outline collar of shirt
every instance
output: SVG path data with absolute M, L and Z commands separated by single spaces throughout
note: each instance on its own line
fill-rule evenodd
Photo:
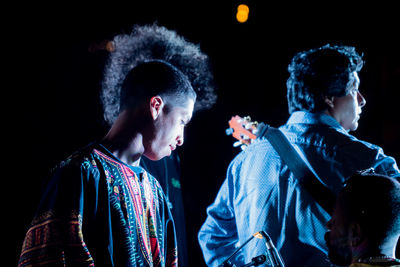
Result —
M 304 111 L 297 111 L 292 113 L 287 122 L 287 124 L 296 124 L 300 123 L 307 124 L 324 124 L 332 127 L 341 132 L 348 134 L 348 133 L 333 117 L 323 113 L 312 113 Z

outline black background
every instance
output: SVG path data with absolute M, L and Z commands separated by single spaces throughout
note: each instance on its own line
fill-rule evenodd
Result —
M 2 24 L 3 70 L 2 102 L 3 114 L 3 151 L 6 161 L 3 166 L 3 189 L 6 193 L 2 218 L 8 224 L 4 226 L 6 251 L 5 259 L 16 262 L 24 235 L 38 201 L 42 179 L 53 165 L 80 147 L 104 135 L 106 129 L 102 121 L 102 112 L 98 96 L 106 52 L 89 48 L 120 33 L 128 33 L 134 24 L 146 24 L 155 22 L 177 32 L 188 40 L 199 45 L 211 60 L 219 99 L 213 109 L 195 114 L 186 131 L 185 145 L 179 149 L 182 165 L 182 183 L 187 221 L 190 266 L 204 266 L 197 240 L 197 233 L 206 216 L 205 209 L 213 200 L 224 178 L 227 166 L 240 149 L 231 147 L 234 140 L 224 134 L 232 115 L 250 115 L 253 119 L 277 126 L 284 123 L 288 117 L 286 95 L 287 66 L 294 53 L 328 43 L 352 45 L 365 55 L 366 64 L 360 74 L 360 90 L 367 100 L 358 129 L 354 134 L 361 139 L 380 145 L 386 153 L 400 159 L 400 143 L 397 139 L 400 133 L 398 114 L 400 82 L 399 22 L 395 7 L 382 4 L 358 5 L 331 1 L 325 4 L 311 4 L 283 2 L 279 4 L 261 0 L 242 1 L 250 6 L 249 20 L 243 24 L 238 23 L 235 18 L 238 1 L 185 1 L 187 2 L 155 1 L 120 3 L 115 2 L 84 4 L 62 3 L 47 5 L 17 3 L 12 7 L 3 7 L 8 17 Z

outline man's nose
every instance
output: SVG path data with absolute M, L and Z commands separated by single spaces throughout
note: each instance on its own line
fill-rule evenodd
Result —
M 365 106 L 366 102 L 366 100 L 360 92 L 358 92 L 357 97 L 358 103 L 360 107 L 361 107 Z

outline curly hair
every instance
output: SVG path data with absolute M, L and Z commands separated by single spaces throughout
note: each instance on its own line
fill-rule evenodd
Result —
M 151 25 L 135 25 L 130 34 L 124 34 L 116 35 L 112 41 L 112 48 L 105 66 L 104 75 L 102 83 L 101 101 L 103 105 L 105 121 L 110 125 L 114 122 L 120 111 L 120 98 L 121 86 L 128 72 L 140 63 L 151 60 L 162 60 L 167 62 L 176 67 L 187 76 L 197 95 L 197 99 L 195 107 L 195 111 L 209 108 L 215 103 L 217 97 L 214 91 L 214 81 L 208 56 L 201 51 L 198 45 L 188 42 L 174 31 L 158 25 L 155 23 Z
M 319 48 L 301 52 L 296 54 L 289 65 L 288 69 L 290 76 L 287 81 L 287 95 L 289 110 L 290 114 L 299 110 L 314 112 L 324 111 L 327 107 L 324 101 L 324 96 L 333 96 L 340 97 L 348 94 L 348 84 L 354 80 L 353 72 L 359 72 L 363 66 L 364 62 L 361 55 L 357 53 L 354 47 L 348 46 L 332 46 L 328 44 Z

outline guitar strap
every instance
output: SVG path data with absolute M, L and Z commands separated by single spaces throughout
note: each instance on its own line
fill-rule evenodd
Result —
M 265 136 L 277 152 L 283 161 L 288 167 L 299 181 L 300 183 L 326 212 L 332 215 L 336 197 L 334 193 L 322 183 L 318 176 L 309 164 L 307 164 L 291 144 L 283 133 L 278 129 L 265 124 L 259 132 L 258 137 Z

